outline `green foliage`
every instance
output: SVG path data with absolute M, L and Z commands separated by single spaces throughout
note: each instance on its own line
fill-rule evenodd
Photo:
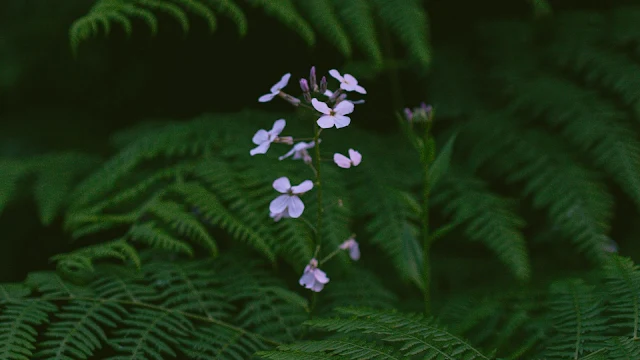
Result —
M 428 28 L 426 12 L 418 1 L 356 0 L 346 2 L 333 0 L 304 1 L 300 0 L 246 0 L 251 6 L 263 8 L 264 12 L 273 17 L 296 33 L 311 47 L 317 42 L 316 32 L 320 34 L 336 47 L 345 57 L 350 58 L 352 54 L 352 44 L 356 44 L 363 52 L 374 71 L 379 69 L 383 62 L 374 15 L 378 15 L 380 19 L 379 25 L 386 26 L 407 48 L 412 59 L 422 66 L 428 65 L 431 59 L 428 36 Z M 149 28 L 152 35 L 156 35 L 160 26 L 157 14 L 163 13 L 175 19 L 186 34 L 190 27 L 190 14 L 196 15 L 204 19 L 212 33 L 217 28 L 216 13 L 221 13 L 232 19 L 236 24 L 240 35 L 247 33 L 247 21 L 243 10 L 236 0 L 97 0 L 88 13 L 74 22 L 69 31 L 71 46 L 76 53 L 79 45 L 103 31 L 105 35 L 109 35 L 112 23 L 117 23 L 122 27 L 127 35 L 131 35 L 135 27 L 132 19 L 141 19 Z
M 148 264 L 142 272 L 134 274 L 117 267 L 107 267 L 97 270 L 96 277 L 81 286 L 71 284 L 52 273 L 33 273 L 25 285 L 4 285 L 0 311 L 0 339 L 4 358 L 83 359 L 99 357 L 113 359 L 147 359 L 182 355 L 194 359 L 233 359 L 247 356 L 256 351 L 279 343 L 264 336 L 273 336 L 275 330 L 297 335 L 296 329 L 305 318 L 308 307 L 305 300 L 283 287 L 281 282 L 269 274 L 258 264 L 238 264 L 238 259 L 224 259 L 224 269 L 219 263 L 206 260 L 185 262 L 167 261 L 166 256 L 147 256 Z M 241 307 L 237 304 L 257 304 Z

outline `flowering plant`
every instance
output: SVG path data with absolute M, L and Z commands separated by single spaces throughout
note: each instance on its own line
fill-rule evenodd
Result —
M 302 94 L 301 99 L 284 92 L 291 77 L 290 73 L 284 74 L 279 81 L 270 88 L 270 92 L 260 97 L 258 102 L 268 102 L 278 96 L 294 106 L 307 109 L 313 120 L 313 140 L 309 142 L 301 141 L 290 136 L 280 136 L 287 122 L 283 119 L 276 120 L 271 130 L 259 129 L 251 140 L 258 146 L 250 151 L 250 155 L 266 154 L 272 143 L 294 145 L 289 151 L 278 157 L 279 161 L 286 159 L 301 160 L 312 169 L 314 181 L 307 179 L 293 187 L 288 177 L 283 176 L 273 181 L 273 188 L 281 194 L 272 200 L 269 207 L 269 216 L 275 221 L 300 218 L 306 207 L 299 196 L 313 190 L 318 194 L 316 199 L 318 211 L 316 216 L 315 237 L 315 254 L 304 270 L 298 283 L 315 292 L 320 292 L 329 281 L 329 277 L 318 267 L 342 251 L 348 251 L 352 260 L 359 260 L 360 250 L 354 234 L 321 260 L 316 259 L 322 250 L 322 237 L 321 230 L 323 213 L 322 202 L 322 188 L 321 165 L 320 147 L 322 140 L 320 136 L 324 129 L 342 129 L 350 125 L 352 119 L 348 116 L 355 111 L 355 102 L 348 100 L 346 92 L 356 92 L 366 95 L 366 91 L 358 82 L 356 78 L 349 74 L 342 75 L 334 68 L 328 73 L 339 82 L 339 88 L 334 91 L 327 89 L 328 83 L 327 76 L 323 76 L 318 85 L 315 67 L 312 67 L 308 79 L 302 78 L 299 82 Z M 339 153 L 333 154 L 333 162 L 338 166 L 345 169 L 358 166 L 362 160 L 362 155 L 354 149 L 348 149 L 348 157 Z

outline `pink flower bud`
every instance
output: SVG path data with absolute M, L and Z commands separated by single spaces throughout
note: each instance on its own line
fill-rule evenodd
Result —
M 282 92 L 280 92 L 279 95 L 281 97 L 286 101 L 295 106 L 297 106 L 301 103 L 300 99 L 294 97 L 286 93 Z
M 321 79 L 320 83 L 319 92 L 323 94 L 326 92 L 327 88 L 327 80 L 325 76 L 324 75 Z
M 289 136 L 285 136 L 283 137 L 277 137 L 274 141 L 274 143 L 280 143 L 288 145 L 293 145 L 293 137 Z
M 316 77 L 316 71 L 315 66 L 312 66 L 310 71 L 309 82 L 309 83 L 311 90 L 315 92 L 318 91 L 318 87 Z
M 309 84 L 307 80 L 303 78 L 304 79 L 300 79 L 300 86 L 302 91 L 304 92 L 308 92 L 310 91 Z

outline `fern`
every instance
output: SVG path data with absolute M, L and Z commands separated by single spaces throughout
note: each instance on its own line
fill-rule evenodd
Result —
M 315 341 L 281 346 L 278 351 L 260 352 L 260 356 L 270 359 L 286 359 L 295 354 L 301 356 L 311 355 L 355 359 L 365 358 L 380 359 L 409 358 L 420 356 L 425 359 L 452 359 L 457 358 L 472 359 L 489 359 L 465 342 L 440 328 L 431 320 L 425 319 L 420 316 L 400 314 L 394 311 L 381 312 L 357 308 L 343 308 L 337 310 L 341 317 L 330 319 L 312 320 L 305 322 L 314 328 L 345 334 L 351 334 L 354 338 L 344 338 Z M 393 348 L 383 347 L 381 343 L 392 344 Z

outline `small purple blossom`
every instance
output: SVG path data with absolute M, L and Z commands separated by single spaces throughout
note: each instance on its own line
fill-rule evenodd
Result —
M 297 195 L 303 194 L 313 188 L 313 182 L 310 180 L 306 180 L 296 186 L 292 186 L 288 178 L 286 177 L 277 178 L 273 183 L 273 188 L 282 194 L 273 200 L 270 204 L 269 209 L 271 214 L 280 214 L 286 212 L 287 216 L 293 218 L 297 218 L 301 216 L 304 210 L 304 204 Z
M 349 251 L 349 255 L 351 259 L 355 261 L 359 260 L 360 256 L 360 252 L 358 244 L 354 238 L 349 238 L 349 239 L 342 243 L 339 247 L 340 249 Z
M 339 129 L 348 126 L 351 120 L 345 115 L 352 113 L 354 109 L 354 105 L 349 101 L 344 101 L 335 106 L 332 110 L 326 103 L 319 101 L 316 98 L 312 99 L 312 104 L 315 109 L 324 115 L 317 120 L 317 124 L 322 128 L 330 128 L 334 126 Z
M 342 168 L 349 168 L 352 166 L 357 166 L 361 163 L 362 155 L 357 151 L 352 149 L 348 149 L 349 157 L 343 155 L 338 153 L 335 153 L 333 158 L 335 163 Z
M 312 141 L 310 142 L 300 142 L 294 145 L 290 151 L 279 157 L 279 161 L 289 157 L 293 156 L 292 159 L 295 160 L 301 159 L 307 164 L 311 163 L 312 159 L 307 150 L 313 148 L 316 142 Z
M 287 86 L 288 83 L 291 76 L 291 74 L 286 72 L 278 82 L 271 87 L 270 92 L 270 93 L 263 95 L 257 100 L 260 102 L 266 102 L 271 101 L 274 97 L 278 95 L 283 88 Z
M 268 131 L 261 129 L 256 132 L 252 139 L 253 143 L 259 146 L 249 151 L 251 156 L 253 156 L 256 154 L 265 154 L 269 148 L 272 142 L 278 142 L 292 144 L 293 140 L 291 137 L 277 137 L 283 130 L 287 122 L 283 119 L 280 119 L 275 121 L 272 129 Z
M 358 82 L 356 78 L 349 74 L 345 74 L 343 77 L 336 69 L 329 70 L 329 74 L 340 82 L 340 88 L 346 91 L 355 91 L 362 94 L 366 94 L 366 90 L 362 86 L 358 85 Z
M 318 261 L 314 258 L 312 258 L 308 265 L 305 267 L 304 272 L 302 276 L 299 281 L 300 285 L 315 292 L 320 292 L 324 287 L 324 285 L 328 283 L 330 279 L 326 275 L 326 273 L 318 268 Z

